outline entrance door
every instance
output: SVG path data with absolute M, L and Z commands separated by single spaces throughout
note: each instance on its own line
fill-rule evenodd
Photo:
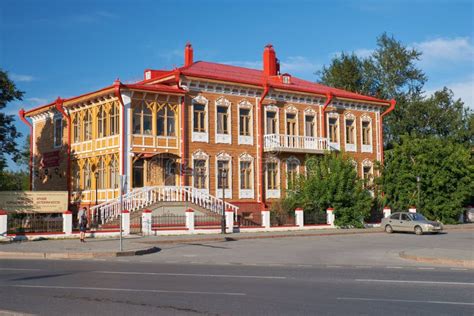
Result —
M 176 163 L 175 159 L 171 158 L 163 158 L 162 163 L 162 167 L 164 183 L 165 186 L 175 186 L 176 184 L 177 163 Z

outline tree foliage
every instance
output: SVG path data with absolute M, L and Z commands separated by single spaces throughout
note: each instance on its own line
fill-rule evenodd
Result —
M 15 85 L 14 82 L 9 79 L 8 73 L 0 69 L 0 149 L 0 171 L 3 171 L 6 166 L 6 156 L 7 154 L 12 156 L 14 160 L 19 160 L 19 152 L 17 148 L 16 138 L 22 135 L 16 130 L 14 123 L 14 115 L 8 115 L 2 111 L 9 102 L 16 100 L 22 100 L 23 92 L 18 90 Z
M 448 223 L 455 223 L 463 211 L 463 204 L 472 197 L 474 190 L 474 167 L 470 151 L 462 145 L 435 137 L 423 138 L 405 137 L 393 149 L 386 151 L 386 159 L 382 177 L 379 179 L 385 194 L 386 203 L 395 211 L 407 210 L 409 206 L 416 205 L 420 212 L 428 218 Z M 419 185 L 416 181 L 419 176 Z
M 351 159 L 341 154 L 329 153 L 321 157 L 312 157 L 308 158 L 306 163 L 307 169 L 307 175 L 302 177 L 299 182 L 295 191 L 289 194 L 287 204 L 296 207 L 302 207 L 305 212 L 314 213 L 318 213 L 325 212 L 327 208 L 332 207 L 335 209 L 336 221 L 336 225 L 344 227 L 350 226 L 359 227 L 363 227 L 363 219 L 369 215 L 371 207 L 372 199 L 370 193 L 363 188 L 363 180 L 358 177 Z

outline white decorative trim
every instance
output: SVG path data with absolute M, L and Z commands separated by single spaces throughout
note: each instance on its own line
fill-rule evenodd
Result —
M 372 153 L 373 151 L 373 129 L 372 118 L 365 114 L 361 116 L 360 123 L 361 139 L 360 137 L 361 143 L 361 152 Z M 369 136 L 370 144 L 368 145 L 364 145 L 363 142 L 363 122 L 369 122 L 369 126 L 370 130 Z
M 304 110 L 303 127 L 304 135 L 305 137 L 308 136 L 306 130 L 306 117 L 308 116 L 312 116 L 313 118 L 314 127 L 313 130 L 314 136 L 312 137 L 318 137 L 317 114 L 313 109 L 309 108 L 308 108 Z
M 269 198 L 280 198 L 281 194 L 281 173 L 280 160 L 276 157 L 271 157 L 266 159 L 265 164 L 265 187 L 266 197 Z M 267 172 L 268 172 L 266 164 L 270 162 L 275 162 L 277 163 L 277 167 L 276 169 L 278 173 L 277 176 L 277 185 L 278 189 L 269 189 L 268 186 L 268 176 Z
M 215 101 L 214 111 L 215 113 L 215 143 L 222 143 L 231 144 L 231 136 L 232 128 L 231 123 L 232 121 L 231 116 L 232 118 L 232 113 L 231 102 L 224 97 L 222 96 Z M 219 134 L 217 131 L 217 107 L 219 106 L 223 106 L 227 107 L 228 112 L 226 113 L 228 114 L 227 118 L 228 134 Z
M 326 118 L 326 132 L 328 136 L 327 138 L 328 140 L 328 146 L 334 149 L 335 150 L 340 150 L 341 134 L 340 129 L 341 131 L 340 123 L 339 114 L 334 112 L 328 112 L 328 114 Z M 336 132 L 337 142 L 331 142 L 330 139 L 329 134 L 330 136 L 329 129 L 330 125 L 329 124 L 329 119 L 331 118 L 336 118 L 337 120 L 337 130 Z
M 253 129 L 254 121 L 253 106 L 249 101 L 244 99 L 238 103 L 237 110 L 237 128 L 238 140 L 238 144 L 247 145 L 253 145 L 253 137 L 254 133 Z M 240 109 L 248 109 L 250 114 L 250 124 L 249 128 L 250 134 L 251 135 L 247 136 L 240 135 Z
M 205 160 L 206 162 L 206 174 L 207 172 L 206 181 L 206 188 L 202 189 L 200 189 L 194 188 L 199 192 L 205 194 L 209 194 L 209 180 L 210 176 L 209 163 L 209 155 L 205 152 L 199 149 L 195 151 L 192 155 L 192 166 L 193 170 L 192 175 L 192 186 L 194 187 L 195 180 L 194 165 L 194 160 Z
M 289 189 L 289 180 L 288 176 L 289 170 L 289 164 L 292 163 L 296 163 L 297 167 L 296 169 L 297 173 L 297 175 L 300 175 L 300 169 L 301 163 L 299 159 L 294 156 L 290 156 L 290 157 L 286 159 L 285 168 L 286 166 L 286 188 Z
M 253 181 L 254 177 L 254 158 L 250 155 L 248 153 L 244 153 L 239 156 L 238 167 L 238 182 L 239 194 L 239 198 L 243 198 L 252 199 L 254 198 L 254 185 Z M 251 185 L 251 189 L 241 189 L 241 175 L 240 177 L 241 171 L 241 166 L 240 162 L 243 162 L 241 161 L 246 161 L 251 163 L 251 172 L 250 179 L 252 179 Z
M 192 122 L 191 127 L 192 141 L 195 142 L 202 142 L 209 143 L 209 109 L 208 105 L 209 101 L 204 96 L 200 95 L 199 95 L 192 99 L 192 107 L 193 107 L 191 111 Z M 200 104 L 205 106 L 205 123 L 204 121 L 205 128 L 205 132 L 195 132 L 194 129 L 194 105 L 196 104 Z
M 276 121 L 277 129 L 276 134 L 279 134 L 279 108 L 275 105 L 266 105 L 264 108 L 264 135 L 267 134 L 272 134 L 267 132 L 267 112 L 275 112 L 276 114 Z
M 296 123 L 296 134 L 292 135 L 295 136 L 299 136 L 299 115 L 297 108 L 292 105 L 285 107 L 285 135 L 290 135 L 288 130 L 287 129 L 288 126 L 287 121 L 287 114 L 293 114 L 295 115 Z
M 357 152 L 357 122 L 356 117 L 353 113 L 349 112 L 348 112 L 344 114 L 344 139 L 345 151 L 348 152 Z M 347 141 L 347 134 L 346 136 L 347 129 L 346 120 L 353 120 L 354 133 L 353 131 L 354 140 L 354 144 L 348 144 Z
M 224 152 L 220 152 L 217 156 L 216 154 L 215 163 L 215 188 L 216 192 L 215 196 L 218 198 L 223 198 L 222 193 L 223 190 L 218 188 L 219 183 L 218 168 L 218 161 L 229 161 L 229 174 L 227 175 L 227 179 L 229 182 L 229 187 L 228 189 L 224 189 L 224 192 L 225 198 L 230 199 L 232 198 L 232 157 L 228 154 Z

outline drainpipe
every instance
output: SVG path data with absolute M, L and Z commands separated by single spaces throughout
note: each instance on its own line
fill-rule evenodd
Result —
M 20 109 L 18 113 L 21 120 L 29 127 L 30 131 L 30 149 L 29 168 L 29 189 L 31 192 L 32 188 L 32 167 L 33 167 L 32 163 L 33 155 L 33 141 L 32 143 L 33 137 L 33 127 L 31 123 L 25 118 L 25 113 L 24 109 Z
M 384 160 L 384 153 L 383 134 L 383 126 L 382 121 L 383 123 L 383 117 L 388 114 L 395 109 L 396 101 L 397 100 L 393 99 L 391 100 L 390 101 L 390 107 L 384 112 L 381 115 L 379 123 L 380 135 L 380 139 L 379 144 L 380 142 L 381 158 L 381 163 L 383 166 Z
M 62 115 L 67 121 L 68 129 L 67 127 L 68 133 L 67 150 L 67 164 L 66 177 L 67 181 L 68 199 L 68 205 L 70 204 L 71 188 L 71 178 L 70 174 L 71 156 L 71 150 L 70 152 L 71 144 L 71 119 L 69 115 L 64 111 L 63 104 L 63 100 L 59 97 L 58 97 L 55 103 L 55 107 Z
M 125 136 L 126 138 L 125 131 L 125 126 L 126 122 L 125 117 L 125 109 L 123 100 L 121 94 L 121 83 L 119 79 L 114 80 L 114 93 L 115 95 L 118 99 L 122 107 L 122 128 L 121 132 L 122 142 L 122 163 L 121 174 L 124 175 L 125 169 L 125 155 L 129 153 L 125 153 Z M 122 186 L 122 184 L 119 185 Z
M 332 100 L 333 99 L 333 95 L 331 92 L 327 92 L 326 95 L 326 100 L 323 106 L 322 113 L 322 120 L 321 124 L 322 130 L 322 134 L 323 138 L 325 138 L 327 137 L 326 133 L 326 129 L 325 125 L 326 121 L 326 117 L 325 113 L 326 109 Z
M 263 92 L 258 103 L 258 109 L 259 117 L 258 124 L 259 140 L 259 144 L 258 153 L 260 174 L 259 177 L 259 198 L 260 196 L 259 202 L 265 206 L 265 202 L 264 189 L 263 187 L 264 183 L 263 162 L 264 142 L 263 119 L 264 121 L 263 115 L 264 111 L 263 110 L 263 102 L 268 93 L 270 88 L 269 84 L 266 80 L 263 85 L 264 89 Z

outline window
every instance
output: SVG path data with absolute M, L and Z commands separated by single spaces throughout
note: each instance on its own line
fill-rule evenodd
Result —
M 392 215 L 391 214 L 390 219 L 396 220 L 399 220 L 400 216 L 400 214 L 398 213 Z
M 194 187 L 198 189 L 207 189 L 207 160 L 201 159 L 197 159 L 195 160 L 194 161 L 193 173 L 194 179 Z
M 84 187 L 83 185 L 84 190 L 90 190 L 91 188 L 91 169 L 89 161 L 86 161 L 84 165 L 83 173 Z
M 109 176 L 110 188 L 115 189 L 119 188 L 120 178 L 119 179 L 118 162 L 116 156 L 114 156 L 111 160 L 109 164 Z
M 355 144 L 355 124 L 354 119 L 346 119 L 345 123 L 346 127 L 346 144 Z
M 252 189 L 252 179 L 251 175 L 252 171 L 252 165 L 251 161 L 241 161 L 240 164 L 240 189 L 243 190 L 247 190 Z
M 101 106 L 98 108 L 97 119 L 97 137 L 100 138 L 105 137 L 106 135 L 106 121 L 105 112 L 103 106 Z
M 144 186 L 144 161 L 141 159 L 133 163 L 133 187 L 135 188 Z
M 315 137 L 315 116 L 313 115 L 305 115 L 305 136 L 311 137 Z
M 362 124 L 362 144 L 365 145 L 371 145 L 371 125 L 370 121 L 363 121 Z
M 229 124 L 228 120 L 229 114 L 228 115 L 229 108 L 226 106 L 217 106 L 217 133 L 220 134 L 229 134 L 229 128 L 228 124 Z
M 59 147 L 62 145 L 62 141 L 63 133 L 62 134 L 63 129 L 62 122 L 62 118 L 55 118 L 54 121 L 54 147 Z
M 97 171 L 98 178 L 97 176 L 97 181 L 96 185 L 98 189 L 105 189 L 106 185 L 105 184 L 105 175 L 106 171 L 105 168 L 105 164 L 103 159 L 102 157 L 99 161 Z
M 278 132 L 278 128 L 277 113 L 273 111 L 270 111 L 266 112 L 266 134 L 277 134 Z
M 91 140 L 92 138 L 92 115 L 90 110 L 86 110 L 84 117 L 83 139 L 85 141 Z
M 278 163 L 276 162 L 267 162 L 266 167 L 266 172 L 267 178 L 266 176 L 267 188 L 269 190 L 277 190 L 278 188 Z
M 176 135 L 175 128 L 175 114 L 170 105 L 166 104 L 158 111 L 157 116 L 157 135 L 160 136 L 174 136 Z
M 363 161 L 362 166 L 362 174 L 364 181 L 364 186 L 367 188 L 372 185 L 373 176 L 373 172 L 372 163 L 367 159 Z
M 80 183 L 81 178 L 80 175 L 80 171 L 77 160 L 72 163 L 72 186 L 74 191 L 79 191 L 81 186 Z
M 239 135 L 244 136 L 251 136 L 251 116 L 250 109 L 243 108 L 239 108 L 239 125 L 240 123 Z
M 337 118 L 331 118 L 330 116 L 329 121 L 329 141 L 333 143 L 337 143 L 339 142 L 338 133 L 338 122 Z
M 229 165 L 230 167 L 230 162 L 226 160 L 219 160 L 221 161 L 217 161 L 217 168 L 218 174 L 217 179 L 218 183 L 217 188 L 220 189 L 227 189 L 231 188 L 229 184 L 231 179 L 229 178 L 231 177 L 230 172 Z
M 74 117 L 73 121 L 73 125 L 74 141 L 75 143 L 80 142 L 80 135 L 81 137 L 80 127 L 81 127 L 78 119 L 78 115 L 76 114 Z
M 299 162 L 297 159 L 293 158 L 294 159 L 289 159 L 287 162 L 287 189 L 290 190 L 294 189 L 297 181 L 298 173 Z
M 110 136 L 115 135 L 119 133 L 119 109 L 118 105 L 114 103 L 110 110 L 109 115 L 110 120 L 109 125 L 109 134 Z
M 194 132 L 198 132 L 205 133 L 206 131 L 205 123 L 206 111 L 206 106 L 202 104 L 194 104 L 193 107 L 193 130 Z
M 287 113 L 286 116 L 286 133 L 287 135 L 291 135 L 293 136 L 298 134 L 297 129 L 297 123 L 296 114 L 291 113 Z
M 402 213 L 401 216 L 401 220 L 404 221 L 409 221 L 411 220 L 408 215 L 409 214 Z
M 146 104 L 142 103 L 142 104 L 134 109 L 133 122 L 133 133 L 135 134 L 150 135 L 152 134 L 152 113 L 151 111 Z

